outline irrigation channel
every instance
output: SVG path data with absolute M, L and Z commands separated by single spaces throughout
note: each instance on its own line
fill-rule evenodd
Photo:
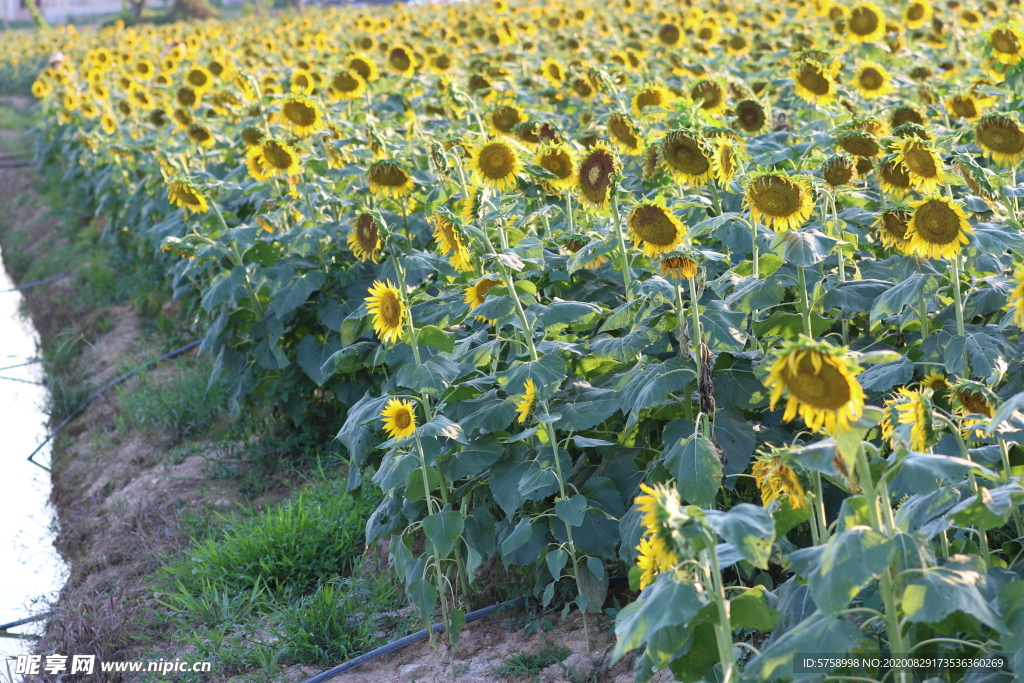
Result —
M 48 429 L 45 408 L 46 390 L 42 383 L 43 371 L 36 359 L 38 336 L 30 321 L 21 313 L 22 295 L 14 287 L 5 270 L 0 265 L 0 440 L 0 595 L 0 626 L 44 612 L 46 608 L 41 599 L 55 593 L 63 583 L 66 567 L 53 546 L 53 511 L 48 502 L 51 485 L 48 472 L 25 459 L 45 437 Z M 12 627 L 7 634 L 0 631 L 0 672 L 7 672 L 5 658 L 30 651 L 34 640 L 9 636 L 9 634 L 37 634 L 42 625 L 38 622 Z M 45 448 L 35 459 L 43 464 L 49 464 L 49 449 Z

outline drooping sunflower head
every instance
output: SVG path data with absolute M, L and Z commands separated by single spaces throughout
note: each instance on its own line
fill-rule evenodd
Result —
M 563 143 L 557 143 L 546 146 L 535 155 L 534 163 L 555 177 L 545 177 L 545 182 L 557 191 L 563 191 L 571 187 L 573 183 L 576 164 L 576 156 L 571 147 Z
M 474 177 L 479 184 L 492 187 L 499 192 L 503 192 L 515 188 L 517 184 L 518 175 L 523 170 L 518 146 L 507 138 L 496 138 L 486 143 L 475 147 L 470 150 L 470 164 Z
M 935 370 L 930 370 L 922 380 L 921 384 L 935 392 L 950 388 L 949 382 L 944 374 Z
M 779 173 L 767 173 L 756 176 L 747 186 L 744 200 L 750 211 L 752 220 L 761 222 L 777 231 L 785 231 L 798 229 L 807 221 L 814 209 L 813 189 L 807 179 L 790 177 Z
M 690 89 L 690 98 L 707 115 L 714 116 L 724 112 L 728 105 L 725 87 L 717 81 L 709 79 L 699 81 Z
M 636 566 L 642 570 L 639 581 L 639 589 L 643 590 L 652 583 L 660 573 L 669 571 L 679 562 L 674 553 L 661 537 L 646 535 L 640 538 L 640 542 L 636 549 L 638 553 Z
M 712 151 L 706 141 L 688 132 L 679 130 L 671 132 L 662 139 L 660 146 L 660 158 L 666 169 L 680 182 L 687 182 L 696 186 L 704 184 L 712 176 Z
M 800 482 L 796 472 L 786 463 L 782 456 L 775 452 L 769 452 L 761 455 L 755 462 L 751 471 L 765 507 L 769 506 L 775 499 L 785 499 L 793 510 L 807 507 L 807 495 Z
M 496 135 L 509 135 L 517 125 L 525 121 L 527 117 L 519 108 L 509 105 L 504 105 L 498 107 L 491 111 L 487 118 L 491 129 L 492 133 Z
M 359 214 L 350 231 L 347 239 L 347 243 L 355 256 L 363 262 L 371 261 L 377 264 L 381 252 L 382 244 L 379 227 L 373 215 L 366 212 Z
M 411 401 L 397 398 L 391 398 L 381 413 L 381 419 L 383 423 L 383 428 L 390 438 L 405 439 L 413 436 L 416 430 L 415 404 Z
M 851 183 L 856 178 L 856 168 L 854 162 L 850 157 L 843 155 L 835 155 L 826 160 L 821 167 L 821 175 L 828 185 L 834 188 L 843 186 Z
M 317 132 L 326 126 L 322 109 L 315 101 L 304 97 L 291 97 L 281 102 L 281 117 L 294 134 L 304 136 Z
M 791 73 L 795 90 L 798 96 L 809 102 L 817 104 L 827 104 L 834 100 L 836 92 L 836 84 L 829 70 L 814 60 L 802 60 L 793 69 Z
M 900 126 L 909 123 L 924 126 L 926 123 L 925 115 L 917 108 L 913 106 L 905 105 L 893 110 L 890 117 L 890 125 L 894 130 Z
M 735 126 L 748 133 L 758 133 L 765 125 L 767 121 L 767 115 L 763 105 L 758 100 L 752 99 L 745 99 L 736 104 L 735 111 Z
M 972 120 L 979 118 L 983 112 L 984 106 L 981 101 L 971 94 L 968 93 L 951 97 L 946 102 L 946 109 L 949 114 L 955 118 L 959 119 Z
M 845 131 L 836 135 L 835 140 L 842 150 L 854 156 L 861 157 L 872 158 L 880 154 L 882 149 L 878 140 L 875 136 L 868 132 L 854 129 Z
M 655 84 L 646 86 L 635 94 L 632 100 L 632 108 L 635 115 L 641 117 L 645 115 L 645 110 L 649 110 L 646 114 L 649 118 L 660 118 L 664 116 L 664 112 L 654 111 L 668 109 L 675 98 L 669 90 L 663 86 Z
M 1007 115 L 995 113 L 984 116 L 977 123 L 975 129 L 975 140 L 992 158 L 998 165 L 1011 166 L 1018 164 L 1024 157 L 1024 132 L 1016 121 Z
M 636 246 L 641 249 L 644 255 L 650 257 L 669 252 L 682 243 L 686 233 L 681 223 L 665 206 L 659 203 L 644 203 L 633 206 L 627 218 L 627 225 L 630 237 Z
M 847 38 L 854 42 L 875 42 L 883 39 L 886 32 L 886 22 L 884 14 L 881 8 L 873 2 L 863 2 L 852 7 L 846 20 L 847 30 Z
M 380 160 L 371 164 L 366 172 L 370 190 L 375 194 L 382 196 L 402 197 L 412 192 L 414 185 L 413 178 L 401 164 L 393 160 Z
M 609 116 L 607 124 L 608 133 L 613 144 L 620 152 L 630 155 L 640 155 L 643 151 L 644 145 L 636 125 L 629 116 L 616 112 Z
M 908 233 L 911 251 L 924 258 L 951 258 L 960 253 L 963 244 L 969 243 L 968 235 L 973 233 L 963 209 L 960 205 L 947 197 L 935 196 L 911 203 L 914 210 L 913 215 L 908 225 Z
M 735 177 L 742 159 L 746 157 L 744 146 L 741 142 L 728 135 L 719 135 L 715 140 L 712 146 L 713 150 L 711 161 L 712 171 L 715 179 L 722 187 L 728 187 Z
M 584 203 L 596 208 L 603 208 L 608 202 L 616 178 L 619 172 L 619 163 L 615 154 L 602 144 L 598 144 L 589 151 L 578 164 L 576 176 L 576 184 L 580 200 Z
M 209 206 L 205 197 L 199 189 L 194 186 L 191 182 L 183 179 L 176 179 L 169 182 L 168 191 L 168 196 L 171 202 L 181 208 L 186 216 L 190 213 L 204 213 L 209 211 Z
M 1021 35 L 1013 28 L 1008 25 L 1003 25 L 993 30 L 989 37 L 989 43 L 992 48 L 993 57 L 1001 63 L 1007 65 L 1014 65 L 1020 62 L 1022 58 L 1022 53 L 1021 49 L 1022 43 Z
M 889 193 L 897 197 L 904 197 L 909 191 L 911 187 L 911 182 L 909 174 L 903 165 L 892 160 L 881 164 L 878 168 L 878 176 L 880 188 L 885 192 Z
M 697 262 L 688 257 L 672 256 L 663 259 L 659 265 L 659 269 L 662 274 L 668 278 L 682 280 L 689 280 L 694 278 L 697 274 L 698 270 L 698 266 Z
M 818 342 L 803 338 L 784 344 L 765 383 L 772 391 L 770 403 L 772 410 L 784 393 L 789 394 L 783 420 L 790 421 L 799 415 L 811 430 L 832 432 L 849 430 L 850 423 L 860 418 L 864 404 L 864 391 L 855 376 L 861 371 L 856 362 L 847 356 L 846 348 L 833 347 L 824 341 Z
M 241 135 L 242 140 L 248 149 L 254 147 L 261 145 L 265 138 L 265 132 L 255 127 L 248 127 L 242 130 Z
M 532 378 L 528 378 L 525 382 L 523 388 L 523 393 L 515 398 L 516 410 L 518 414 L 517 422 L 521 424 L 526 421 L 533 409 L 537 394 L 536 384 Z
M 406 310 L 398 289 L 389 281 L 385 282 L 375 281 L 368 291 L 370 296 L 366 297 L 367 310 L 373 317 L 373 328 L 382 342 L 397 342 L 403 335 L 403 324 L 405 320 Z
M 894 446 L 901 444 L 916 452 L 927 452 L 937 441 L 939 435 L 934 423 L 932 397 L 932 392 L 927 388 L 917 391 L 901 387 L 895 395 L 886 402 L 882 427 L 883 438 L 888 439 Z
M 439 212 L 428 218 L 433 228 L 433 233 L 438 245 L 438 250 L 445 255 L 450 255 L 451 264 L 458 270 L 463 272 L 472 270 L 473 266 L 472 256 L 465 244 L 457 226 L 447 217 Z
M 875 63 L 864 63 L 859 68 L 854 77 L 853 84 L 857 92 L 866 99 L 875 99 L 895 91 L 890 74 L 882 65 Z
M 911 137 L 902 139 L 900 143 L 899 151 L 893 162 L 902 165 L 908 174 L 910 186 L 926 194 L 934 193 L 942 182 L 942 162 L 938 155 L 926 143 L 919 139 Z
M 971 428 L 982 427 L 993 414 L 994 408 L 998 403 L 998 397 L 986 386 L 979 382 L 964 380 L 954 386 L 951 395 L 954 412 L 961 417 L 961 425 L 965 430 L 965 436 L 970 436 L 972 431 L 979 437 L 983 436 L 983 430 Z
M 903 251 L 907 251 L 910 241 L 908 236 L 909 224 L 912 214 L 908 211 L 900 209 L 884 211 L 879 217 L 875 225 L 878 229 L 879 237 L 883 245 L 888 247 L 897 248 Z

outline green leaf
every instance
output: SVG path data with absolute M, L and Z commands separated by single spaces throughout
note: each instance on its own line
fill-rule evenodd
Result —
M 713 437 L 725 453 L 724 475 L 740 474 L 746 471 L 750 458 L 756 448 L 756 438 L 752 425 L 747 422 L 740 411 L 730 407 L 719 409 L 715 414 Z M 727 479 L 725 484 L 728 488 L 735 479 Z
M 440 463 L 441 472 L 450 481 L 473 477 L 485 471 L 501 457 L 504 449 L 502 445 L 494 435 L 488 435 L 479 438 L 473 439 L 471 443 L 451 455 Z
M 507 517 L 511 518 L 526 500 L 520 491 L 520 480 L 530 468 L 532 463 L 513 453 L 506 456 L 492 466 L 488 483 L 492 495 Z
M 865 585 L 887 568 L 895 548 L 887 537 L 867 527 L 856 526 L 831 537 L 825 546 L 796 551 L 790 554 L 789 558 L 792 565 L 799 574 L 807 578 L 811 593 L 820 610 L 827 615 L 836 615 L 847 607 Z M 833 648 L 821 652 L 836 652 Z
M 618 410 L 619 398 L 611 389 L 592 387 L 589 383 L 581 381 L 571 383 L 568 391 L 556 394 L 551 408 L 562 416 L 556 424 L 559 430 L 574 431 L 590 429 L 605 421 Z
M 835 312 L 842 318 L 848 318 L 869 311 L 877 298 L 892 287 L 893 283 L 881 280 L 865 279 L 837 283 L 833 289 L 824 295 L 822 305 L 826 311 Z
M 432 544 L 438 557 L 443 559 L 450 554 L 456 541 L 462 533 L 464 528 L 464 521 L 462 515 L 456 511 L 443 511 L 423 518 L 422 524 L 425 534 Z
M 734 310 L 750 313 L 756 310 L 766 309 L 782 302 L 785 290 L 780 276 L 775 275 L 762 279 L 751 279 L 741 282 L 724 301 Z
M 400 485 L 405 485 L 410 473 L 416 470 L 419 465 L 418 459 L 410 454 L 404 454 L 391 451 L 384 459 L 372 480 L 380 490 L 386 492 Z
M 903 307 L 908 305 L 917 306 L 921 298 L 934 294 L 941 284 L 941 280 L 937 275 L 926 273 L 917 273 L 896 284 L 880 294 L 875 300 L 870 312 L 870 321 L 872 325 L 879 320 L 885 317 L 898 315 L 902 311 Z
M 498 397 L 496 388 L 479 397 L 460 401 L 451 407 L 451 411 L 461 425 L 466 435 L 473 435 L 478 429 L 487 432 L 492 432 L 502 430 L 509 426 L 516 414 L 514 405 L 508 400 Z
M 443 356 L 436 356 L 419 365 L 411 363 L 401 366 L 395 376 L 396 383 L 401 386 L 434 395 L 441 395 L 462 372 L 458 364 Z
M 462 427 L 442 414 L 438 414 L 429 422 L 423 425 L 416 430 L 421 437 L 441 437 L 454 440 L 463 443 L 467 443 Z
M 428 325 L 421 328 L 417 331 L 417 344 L 425 345 L 449 353 L 454 352 L 455 343 L 454 336 L 446 332 L 441 328 L 436 326 Z
M 951 614 L 958 612 L 972 616 L 998 632 L 1008 633 L 1007 626 L 995 611 L 989 606 L 984 589 L 987 581 L 983 559 L 977 556 L 954 555 L 942 566 L 926 568 L 923 573 L 915 573 L 904 590 L 901 602 L 901 607 L 908 621 L 915 623 L 937 624 Z
M 539 309 L 539 320 L 542 327 L 546 329 L 554 325 L 580 323 L 589 320 L 593 320 L 602 310 L 600 306 L 591 303 L 576 301 L 556 301 L 545 306 L 539 305 L 531 307 L 531 309 Z
M 820 669 L 812 673 L 800 674 L 794 673 L 794 657 L 801 654 L 814 653 L 827 653 L 836 657 L 856 651 L 865 640 L 859 628 L 853 623 L 841 617 L 830 617 L 820 613 L 816 613 L 784 633 L 780 638 L 774 639 L 745 667 L 745 674 L 753 680 L 763 681 L 813 679 L 833 669 Z
M 341 340 L 331 337 L 325 343 L 319 343 L 312 335 L 307 335 L 299 343 L 296 348 L 296 359 L 298 364 L 310 379 L 320 386 L 334 373 L 333 364 L 328 363 L 341 348 Z M 330 370 L 325 373 L 325 367 Z
M 550 573 L 554 581 L 558 581 L 561 577 L 561 573 L 568 561 L 569 557 L 567 552 L 561 548 L 556 548 L 548 552 L 546 558 L 546 562 Z
M 501 552 L 503 556 L 510 554 L 527 543 L 532 538 L 533 530 L 533 526 L 529 519 L 524 518 L 520 520 L 512 532 L 501 544 Z
M 312 293 L 320 289 L 326 280 L 325 272 L 318 270 L 314 270 L 298 276 L 293 279 L 276 293 L 270 307 L 279 318 L 284 316 L 305 303 Z
M 500 324 L 513 314 L 514 308 L 514 302 L 511 296 L 504 295 L 502 296 L 493 296 L 489 297 L 481 304 L 471 310 L 471 315 L 475 317 L 480 317 L 490 320 L 496 320 Z
M 532 378 L 538 391 L 549 385 L 558 385 L 566 378 L 566 361 L 558 355 L 552 354 L 542 356 L 536 361 L 516 361 L 512 363 L 508 370 L 498 374 L 499 381 L 503 381 L 506 393 L 513 394 L 523 393 L 525 382 Z
M 641 646 L 662 628 L 682 625 L 692 621 L 704 603 L 691 585 L 685 582 L 674 580 L 671 576 L 665 575 L 657 580 L 642 593 L 639 599 L 623 608 L 618 614 L 615 625 L 616 644 L 612 654 L 612 662 L 617 661 L 625 654 Z
M 1004 338 L 982 333 L 975 333 L 964 336 L 953 336 L 946 345 L 944 351 L 946 368 L 949 373 L 963 376 L 968 374 L 981 379 L 996 378 L 1005 370 L 1013 356 L 1013 348 Z
M 681 390 L 697 376 L 687 360 L 677 357 L 670 359 L 664 363 L 654 363 L 640 369 L 634 369 L 618 378 L 629 378 L 619 392 L 619 402 L 621 410 L 629 416 L 626 427 L 627 431 L 639 420 L 642 409 L 660 405 L 667 399 L 669 394 Z
M 776 309 L 768 318 L 754 323 L 754 329 L 759 337 L 779 336 L 786 340 L 795 339 L 800 335 L 806 333 L 802 314 L 796 313 L 789 313 Z M 811 313 L 811 326 L 815 336 L 819 336 L 832 327 L 833 320 Z
M 436 589 L 428 580 L 421 579 L 411 583 L 407 588 L 406 592 L 411 602 L 419 608 L 420 616 L 425 620 L 431 620 L 435 606 L 437 601 L 438 593 Z
M 575 494 L 571 498 L 559 501 L 555 503 L 555 513 L 562 521 L 571 526 L 580 526 L 583 522 L 586 510 L 588 506 L 586 497 L 580 494 Z
M 1015 482 L 992 489 L 979 488 L 977 495 L 968 498 L 950 510 L 948 517 L 960 527 L 976 526 L 983 529 L 993 529 L 1003 526 L 1014 507 L 1024 500 L 1024 488 Z
M 732 311 L 724 308 L 722 302 L 715 301 L 708 306 L 700 317 L 701 326 L 705 336 L 704 340 L 712 351 L 743 351 L 748 336 L 744 331 L 747 315 L 740 311 Z
M 770 246 L 771 251 L 780 256 L 784 261 L 798 267 L 807 267 L 817 264 L 828 256 L 837 240 L 829 237 L 816 230 L 810 229 L 798 231 L 789 231 L 777 233 Z
M 761 507 L 745 503 L 739 503 L 726 512 L 710 510 L 706 512 L 708 524 L 746 560 L 755 566 L 765 570 L 775 536 L 775 525 L 771 515 Z
M 588 556 L 587 561 L 579 566 L 579 575 L 576 580 L 582 594 L 587 597 L 587 610 L 592 613 L 599 614 L 607 598 L 609 583 L 609 578 L 602 561 L 596 557 Z
M 593 356 L 608 358 L 622 362 L 626 362 L 636 358 L 639 353 L 655 342 L 661 337 L 661 333 L 644 326 L 640 326 L 624 336 L 620 337 L 605 336 L 592 340 L 589 345 L 590 351 Z
M 723 467 L 712 441 L 699 434 L 673 444 L 664 455 L 665 465 L 674 475 L 681 495 L 688 503 L 704 508 L 709 508 L 713 504 L 718 491 L 723 474 Z
M 230 299 L 234 300 L 241 291 L 246 279 L 246 268 L 242 266 L 236 266 L 230 271 L 225 273 L 208 288 L 202 298 L 201 305 L 205 311 L 210 312 L 222 303 Z
M 857 378 L 864 389 L 881 393 L 888 391 L 894 387 L 905 385 L 913 379 L 914 369 L 914 363 L 908 358 L 904 357 L 897 361 L 875 365 L 862 372 Z
M 1002 586 L 998 595 L 998 606 L 1006 627 L 1000 639 L 1001 651 L 1013 656 L 1014 671 L 1020 671 L 1024 660 L 1024 582 L 1018 579 L 1009 582 Z
M 759 585 L 741 593 L 730 600 L 730 624 L 732 629 L 745 628 L 752 628 L 766 633 L 772 631 L 779 619 L 779 613 L 768 604 L 764 596 L 765 592 L 764 586 Z

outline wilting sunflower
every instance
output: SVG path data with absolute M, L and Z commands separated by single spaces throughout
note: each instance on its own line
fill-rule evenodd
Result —
M 856 176 L 856 168 L 854 162 L 850 157 L 843 155 L 835 155 L 826 160 L 821 167 L 821 175 L 828 185 L 834 188 L 843 186 L 849 184 Z
M 705 113 L 709 115 L 717 115 L 725 111 L 727 107 L 726 90 L 721 83 L 714 80 L 701 80 L 690 89 L 690 98 L 694 103 L 699 105 L 700 109 Z
M 896 164 L 901 164 L 908 174 L 911 186 L 924 194 L 930 194 L 936 191 L 942 181 L 942 162 L 937 153 L 920 140 L 915 138 L 904 138 L 900 144 L 899 151 L 894 160 Z
M 610 192 L 614 190 L 613 184 L 619 171 L 619 164 L 616 155 L 602 144 L 598 144 L 579 162 L 576 175 L 576 185 L 581 202 L 597 208 L 603 208 L 607 203 L 610 196 Z
M 858 157 L 871 158 L 881 154 L 882 148 L 877 138 L 869 132 L 861 130 L 847 130 L 835 136 L 836 141 L 842 150 L 850 154 Z
M 863 2 L 852 7 L 846 20 L 847 33 L 845 37 L 854 42 L 875 42 L 883 39 L 886 32 L 886 22 L 884 14 L 881 8 L 873 2 Z
M 302 136 L 314 133 L 325 127 L 323 112 L 319 104 L 312 100 L 304 97 L 291 97 L 281 102 L 281 115 L 285 123 L 295 135 Z
M 744 156 L 744 145 L 728 135 L 719 135 L 715 140 L 712 146 L 713 150 L 711 160 L 712 171 L 715 179 L 721 186 L 726 187 L 731 183 L 736 174 L 739 159 Z
M 893 110 L 890 117 L 890 124 L 891 128 L 895 129 L 902 125 L 909 123 L 924 126 L 926 122 L 925 116 L 920 110 L 913 106 L 905 105 Z
M 814 209 L 813 191 L 809 182 L 802 178 L 793 178 L 775 173 L 771 173 L 758 176 L 747 185 L 744 201 L 750 210 L 752 221 L 762 222 L 776 231 L 785 231 L 798 229 L 807 221 Z
M 674 256 L 665 258 L 661 261 L 659 268 L 660 272 L 667 277 L 682 280 L 689 280 L 695 277 L 698 271 L 698 264 L 690 258 Z
M 990 114 L 981 118 L 975 128 L 975 140 L 992 158 L 998 165 L 1011 166 L 1018 164 L 1024 157 L 1024 132 L 1016 121 L 1003 114 Z
M 168 191 L 168 196 L 170 201 L 181 208 L 186 216 L 190 213 L 204 213 L 209 211 L 209 206 L 206 199 L 200 191 L 192 184 L 186 180 L 179 179 L 170 181 Z
M 372 215 L 364 212 L 358 216 L 349 233 L 347 243 L 355 256 L 362 262 L 371 261 L 378 264 L 382 244 L 379 228 L 376 221 Z
M 563 143 L 556 143 L 546 146 L 537 153 L 534 160 L 534 164 L 544 169 L 555 177 L 547 177 L 543 180 L 556 191 L 565 191 L 573 185 L 576 162 L 575 152 L 567 145 Z
M 609 116 L 607 126 L 610 139 L 618 150 L 628 155 L 638 155 L 642 153 L 644 145 L 636 125 L 626 114 L 614 113 Z
M 910 175 L 902 165 L 893 161 L 889 161 L 882 164 L 878 167 L 878 175 L 880 188 L 885 192 L 889 193 L 897 197 L 904 197 L 909 191 L 911 187 Z
M 524 384 L 524 393 L 516 397 L 515 402 L 518 415 L 517 422 L 521 424 L 526 421 L 533 409 L 537 394 L 536 386 L 533 379 L 529 377 Z
M 887 247 L 897 248 L 903 251 L 908 251 L 910 241 L 907 234 L 909 229 L 909 222 L 911 218 L 911 212 L 897 209 L 883 212 L 879 217 L 875 224 L 878 229 L 880 239 L 883 245 Z
M 712 175 L 712 151 L 707 143 L 703 139 L 684 131 L 674 131 L 665 136 L 660 145 L 660 157 L 667 170 L 680 182 L 687 182 L 696 186 L 704 184 Z
M 789 395 L 783 421 L 789 421 L 799 415 L 811 430 L 832 432 L 849 430 L 850 422 L 860 418 L 864 404 L 864 392 L 856 377 L 861 371 L 857 363 L 848 357 L 845 349 L 833 347 L 826 342 L 801 338 L 784 345 L 767 378 L 766 386 L 772 390 L 770 405 L 772 410 L 785 391 Z
M 259 181 L 264 181 L 279 175 L 298 175 L 301 171 L 298 152 L 285 142 L 271 139 L 249 149 L 246 155 L 246 161 L 248 169 L 253 178 Z
M 735 126 L 748 133 L 757 133 L 764 127 L 767 121 L 767 115 L 763 106 L 759 101 L 752 99 L 748 99 L 738 102 L 735 108 Z
M 858 93 L 866 99 L 874 99 L 896 91 L 890 75 L 884 67 L 876 63 L 868 62 L 860 65 L 853 79 L 853 84 Z
M 968 235 L 973 233 L 963 209 L 949 198 L 937 196 L 910 203 L 914 211 L 908 226 L 911 251 L 920 256 L 928 258 L 952 258 L 959 254 L 963 245 L 969 242 Z
M 512 189 L 516 187 L 518 174 L 523 170 L 517 145 L 508 139 L 502 138 L 496 138 L 484 144 L 470 148 L 470 166 L 474 176 L 479 184 L 493 187 L 496 191 L 501 192 Z
M 1014 315 L 1014 323 L 1019 327 L 1024 329 L 1024 267 L 1019 267 L 1015 273 L 1016 284 L 1008 298 L 1008 303 L 1012 308 Z
M 515 127 L 526 120 L 527 116 L 517 107 L 508 105 L 498 107 L 490 112 L 487 118 L 490 125 L 491 132 L 496 135 L 510 135 Z
M 415 405 L 412 401 L 395 398 L 391 398 L 381 413 L 381 419 L 383 423 L 383 428 L 390 438 L 405 439 L 412 436 L 416 429 Z
M 436 213 L 428 219 L 433 227 L 433 233 L 438 245 L 438 250 L 444 255 L 451 254 L 450 261 L 457 270 L 465 272 L 473 269 L 473 263 L 471 255 L 456 225 L 445 216 L 440 213 Z
M 760 493 L 763 505 L 767 507 L 772 501 L 778 498 L 785 498 L 792 509 L 801 509 L 807 507 L 807 496 L 795 471 L 787 465 L 780 455 L 768 455 L 757 459 L 752 468 L 752 474 L 755 479 L 755 483 Z
M 984 106 L 980 100 L 970 94 L 964 94 L 949 98 L 946 102 L 946 110 L 952 116 L 959 119 L 974 120 L 981 116 Z
M 627 218 L 627 226 L 631 239 L 644 255 L 650 257 L 669 252 L 679 245 L 685 237 L 685 229 L 679 221 L 664 205 L 657 203 L 643 203 L 633 207 Z
M 825 67 L 813 60 L 803 60 L 794 67 L 791 73 L 795 90 L 798 96 L 809 102 L 817 104 L 828 104 L 834 100 L 836 93 L 836 86 L 833 74 Z
M 673 94 L 666 88 L 660 85 L 648 85 L 634 95 L 632 99 L 632 108 L 635 115 L 639 117 L 644 116 L 644 110 L 649 109 L 658 109 L 663 110 L 668 109 L 675 98 Z M 664 116 L 665 112 L 649 112 L 649 116 L 653 118 L 660 118 Z
M 901 387 L 896 395 L 886 403 L 882 427 L 882 437 L 892 441 L 900 429 L 897 425 L 910 425 L 907 444 L 915 452 L 927 452 L 937 439 L 938 435 L 934 427 L 931 391 L 927 389 L 920 391 L 911 390 Z
M 985 418 L 991 418 L 998 399 L 985 385 L 972 381 L 962 381 L 953 388 L 951 395 L 955 413 L 961 417 L 961 425 L 965 428 L 967 436 L 971 434 L 972 428 L 984 425 L 987 420 L 969 417 L 973 415 L 979 415 Z M 980 429 L 974 433 L 979 437 L 984 435 Z
M 380 160 L 371 164 L 367 170 L 367 174 L 370 190 L 375 194 L 383 196 L 402 197 L 413 191 L 414 181 L 406 169 L 398 162 L 391 160 Z
M 909 29 L 918 29 L 922 27 L 931 20 L 933 13 L 933 9 L 928 0 L 912 0 L 905 8 L 903 12 L 903 21 L 905 26 Z
M 405 305 L 401 298 L 399 290 L 388 281 L 384 283 L 376 280 L 367 292 L 371 295 L 365 298 L 368 312 L 373 315 L 373 328 L 382 342 L 397 342 L 402 336 L 402 328 L 406 313 Z
M 335 100 L 355 100 L 361 97 L 365 94 L 367 86 L 367 81 L 356 71 L 352 69 L 337 72 L 330 81 L 329 95 Z
M 1021 37 L 1016 30 L 1008 26 L 1002 26 L 993 30 L 988 38 L 993 50 L 993 56 L 1001 63 L 1007 65 L 1014 65 L 1020 62 L 1022 58 L 1021 45 Z

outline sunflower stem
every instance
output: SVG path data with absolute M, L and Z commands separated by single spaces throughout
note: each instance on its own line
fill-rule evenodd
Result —
M 956 316 L 957 330 L 957 334 L 962 337 L 965 333 L 964 325 L 963 306 L 961 297 L 960 274 L 960 255 L 958 252 L 951 261 L 952 275 L 952 282 L 954 290 L 954 303 Z
M 629 261 L 629 258 L 622 230 L 617 197 L 617 178 L 613 180 L 610 193 L 611 197 L 611 211 L 620 250 L 622 271 L 626 298 L 627 302 L 631 302 L 633 299 Z
M 1004 472 L 1004 481 L 1009 482 L 1012 475 L 1009 457 L 1009 450 L 1006 441 L 1000 438 L 998 440 Z M 1024 535 L 1024 519 L 1022 519 L 1021 511 L 1019 505 L 1015 505 L 1013 509 L 1015 528 L 1018 538 Z
M 812 471 L 811 476 L 814 489 L 814 507 L 816 511 L 816 516 L 820 524 L 820 528 L 819 535 L 824 543 L 830 538 L 824 501 L 822 480 L 820 473 L 816 471 Z
M 683 307 L 682 290 L 681 283 L 677 280 L 675 284 L 676 304 L 678 335 L 678 339 L 680 346 L 680 355 L 685 358 L 685 351 L 686 346 L 685 341 L 687 337 L 686 330 L 686 320 Z
M 930 334 L 930 329 L 928 320 L 926 299 L 923 297 L 919 300 L 918 311 L 920 319 L 921 335 L 922 340 L 926 339 Z
M 567 222 L 567 230 L 571 235 L 574 231 L 574 220 L 571 197 L 572 191 L 568 189 L 565 193 L 565 206 Z
M 698 373 L 700 370 L 702 337 L 699 317 L 698 304 L 698 299 L 695 281 L 695 278 L 689 278 L 690 303 L 693 328 L 694 357 L 698 367 Z
M 721 216 L 723 212 L 722 205 L 716 181 L 715 179 L 710 179 L 709 185 L 713 207 L 716 216 Z
M 722 669 L 722 683 L 730 683 L 734 681 L 736 668 L 733 649 L 730 604 L 727 598 L 721 573 L 717 549 L 716 539 L 711 537 L 706 551 L 711 568 L 710 577 L 712 585 L 712 593 L 718 612 L 718 621 L 715 625 L 716 642 L 719 654 L 719 663 Z
M 973 460 L 959 428 L 948 417 L 936 411 L 934 414 L 937 420 L 945 424 L 948 428 L 956 441 L 961 454 L 962 458 L 973 463 Z M 978 527 L 979 545 L 986 564 L 990 566 L 990 552 L 985 528 Z M 973 467 L 967 473 L 969 487 L 973 494 L 980 498 L 980 492 Z
M 802 302 L 802 315 L 804 324 L 805 332 L 808 338 L 813 339 L 814 337 L 811 322 L 811 307 L 806 280 L 806 276 L 802 267 L 797 267 L 798 279 L 801 290 Z

